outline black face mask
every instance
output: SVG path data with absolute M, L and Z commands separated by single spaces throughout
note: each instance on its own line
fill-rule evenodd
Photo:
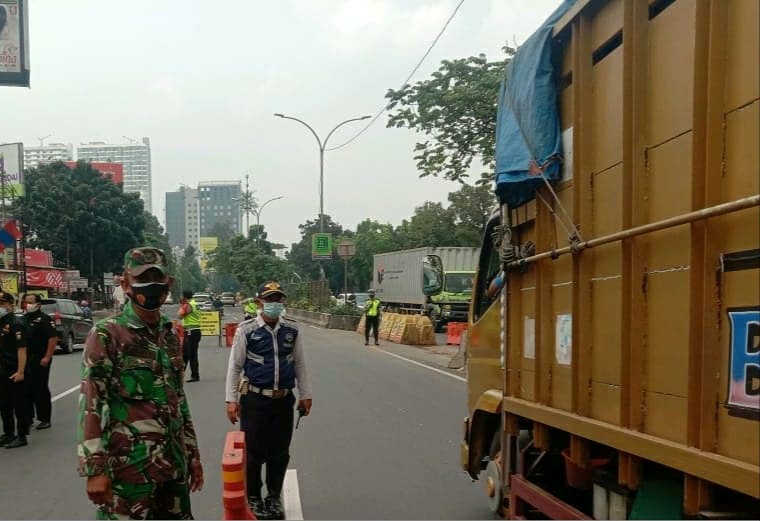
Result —
M 153 311 L 159 309 L 165 300 L 168 293 L 168 285 L 165 283 L 135 283 L 130 286 L 131 290 L 130 298 L 133 303 L 142 309 L 149 311 Z

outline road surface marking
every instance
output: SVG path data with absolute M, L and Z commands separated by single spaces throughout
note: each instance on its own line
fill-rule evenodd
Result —
M 78 384 L 58 394 L 53 397 L 52 396 L 51 402 L 54 402 L 75 392 L 80 389 L 80 384 Z
M 285 515 L 285 519 L 290 520 L 304 520 L 301 504 L 299 487 L 296 469 L 287 469 L 283 489 L 283 495 Z
M 457 375 L 452 374 L 446 371 L 416 361 L 381 349 L 377 349 L 376 351 L 405 361 L 410 363 L 430 370 L 435 372 L 455 379 L 464 382 L 468 381 L 466 379 Z

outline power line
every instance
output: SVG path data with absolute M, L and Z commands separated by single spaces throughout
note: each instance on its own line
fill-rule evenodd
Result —
M 458 4 L 426 51 L 411 72 L 404 81 L 399 88 L 403 88 L 410 80 L 418 70 L 424 61 L 428 56 L 451 22 L 463 4 L 465 0 L 461 0 Z M 365 126 L 356 134 L 351 138 L 343 143 L 334 147 L 327 148 L 328 151 L 336 150 L 344 147 L 351 143 L 359 137 L 371 127 L 387 109 L 389 104 L 385 104 Z

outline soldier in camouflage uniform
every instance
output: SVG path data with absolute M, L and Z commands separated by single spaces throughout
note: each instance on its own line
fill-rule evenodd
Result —
M 190 492 L 202 489 L 203 477 L 195 433 L 183 387 L 184 362 L 178 338 L 169 319 L 159 311 L 169 292 L 172 282 L 163 250 L 152 248 L 136 248 L 126 253 L 125 260 L 125 276 L 121 285 L 129 298 L 122 312 L 97 323 L 88 336 L 83 357 L 82 380 L 79 402 L 78 450 L 80 475 L 87 478 L 87 494 L 97 507 L 97 519 L 192 519 Z

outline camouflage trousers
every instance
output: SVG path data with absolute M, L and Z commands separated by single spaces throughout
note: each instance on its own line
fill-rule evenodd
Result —
M 192 519 L 189 486 L 186 479 L 158 483 L 136 484 L 116 481 L 112 482 L 113 502 L 109 505 L 99 506 L 95 519 L 104 520 L 135 519 Z

